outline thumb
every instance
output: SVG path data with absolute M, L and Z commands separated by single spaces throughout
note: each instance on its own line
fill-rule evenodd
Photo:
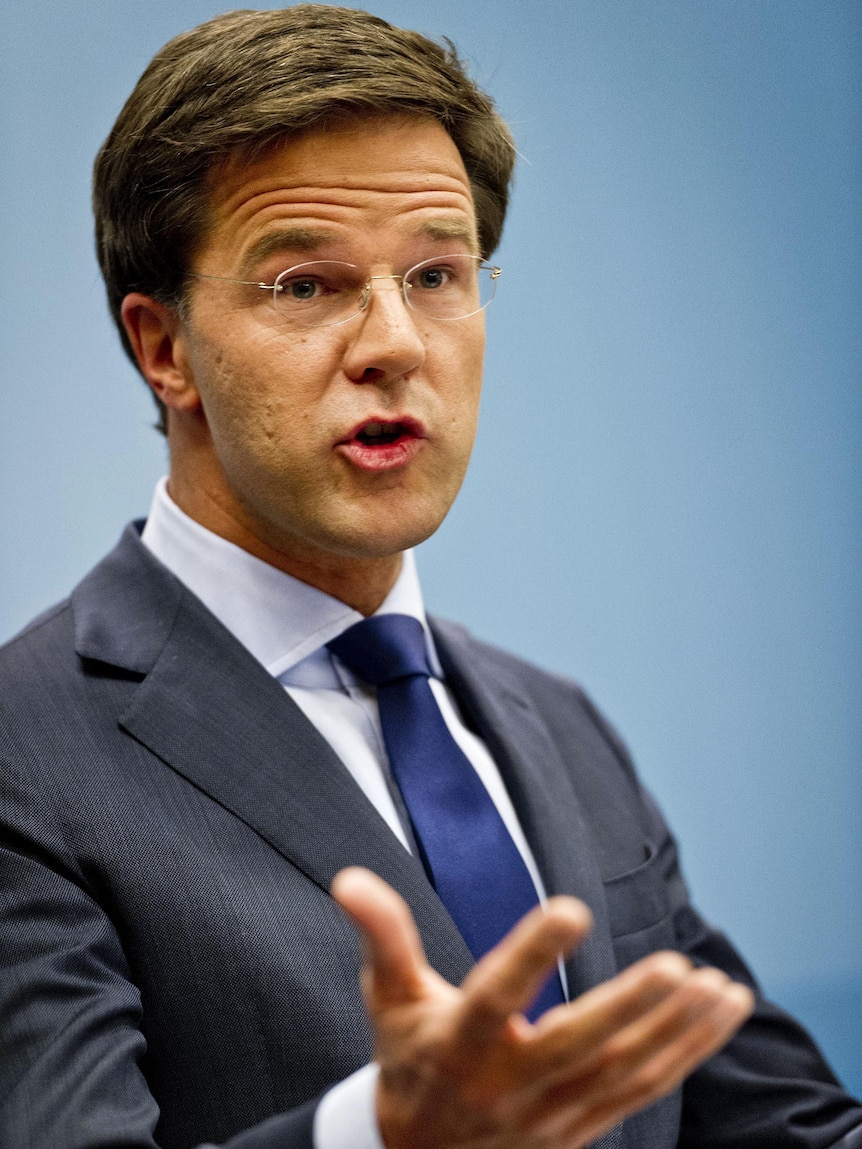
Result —
M 413 1002 L 427 994 L 430 978 L 438 981 L 438 975 L 428 966 L 417 928 L 407 905 L 395 890 L 371 871 L 356 866 L 340 871 L 334 880 L 331 891 L 334 898 L 349 916 L 361 934 L 365 956 L 365 971 L 364 982 L 369 1008 L 373 1013 L 385 1007 Z

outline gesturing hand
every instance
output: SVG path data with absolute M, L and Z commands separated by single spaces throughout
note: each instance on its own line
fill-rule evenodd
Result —
M 587 1145 L 624 1118 L 668 1093 L 733 1035 L 754 1007 L 752 993 L 715 969 L 695 969 L 680 953 L 655 953 L 572 1002 L 553 1009 L 531 1025 L 522 1014 L 562 954 L 573 951 L 591 929 L 590 910 L 576 899 L 559 897 L 526 916 L 471 972 L 458 990 L 428 967 L 410 911 L 397 893 L 369 871 L 349 868 L 336 876 L 332 893 L 360 930 L 367 954 L 362 986 L 374 1030 L 379 1073 L 376 1114 L 386 1149 L 576 1149 Z

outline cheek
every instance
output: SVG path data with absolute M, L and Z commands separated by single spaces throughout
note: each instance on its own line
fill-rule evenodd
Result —
M 215 342 L 202 346 L 195 367 L 204 410 L 214 439 L 228 452 L 233 444 L 281 447 L 290 442 L 300 445 L 307 443 L 320 422 L 320 407 L 331 369 L 323 349 L 306 347 L 303 339 L 288 345 L 284 339 L 265 338 L 251 341 L 237 350 Z
M 458 343 L 452 350 L 446 364 L 445 377 L 447 381 L 449 416 L 447 422 L 461 444 L 469 450 L 476 432 L 482 386 L 484 337 Z

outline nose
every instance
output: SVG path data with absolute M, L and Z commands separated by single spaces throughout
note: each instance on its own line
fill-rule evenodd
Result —
M 414 321 L 414 314 L 407 306 L 402 292 L 400 276 L 382 275 L 371 277 L 366 288 L 367 302 L 359 318 L 350 325 L 354 330 L 343 359 L 344 371 L 353 382 L 389 382 L 404 376 L 422 365 L 425 355 L 425 346 Z

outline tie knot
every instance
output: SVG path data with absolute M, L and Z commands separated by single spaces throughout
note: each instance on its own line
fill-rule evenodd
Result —
M 431 670 L 428 661 L 424 633 L 421 623 L 413 617 L 397 614 L 385 614 L 364 619 L 327 644 L 328 648 L 365 681 L 378 687 L 397 679 L 417 675 L 430 676 Z

